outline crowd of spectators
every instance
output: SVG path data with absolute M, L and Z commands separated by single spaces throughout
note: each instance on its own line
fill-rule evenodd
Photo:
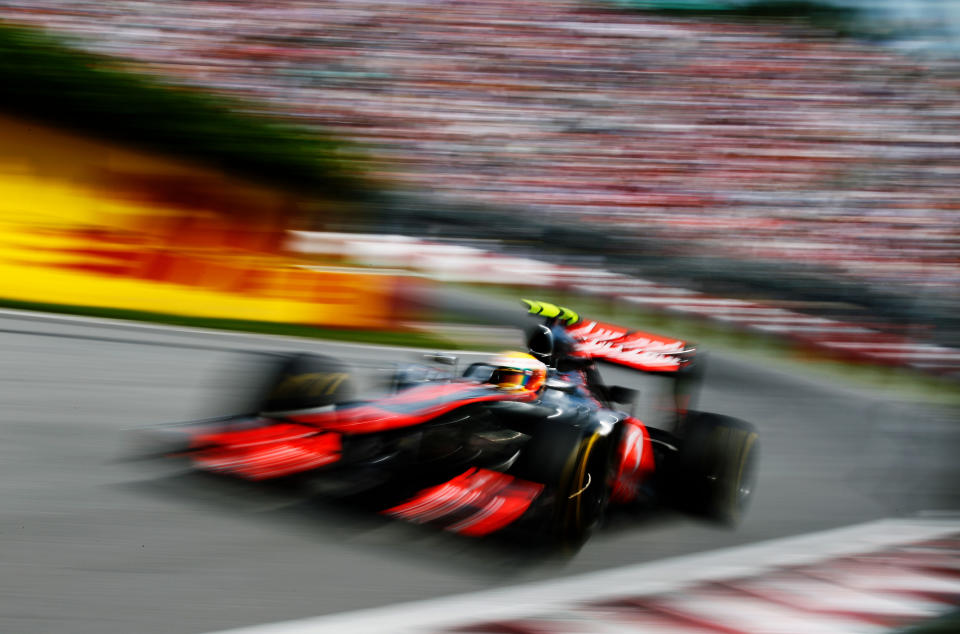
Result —
M 823 265 L 838 275 L 878 284 L 909 284 L 919 293 L 959 296 L 960 277 L 960 67 L 954 61 L 910 58 L 878 46 L 836 37 L 794 21 L 754 23 L 628 13 L 603 4 L 565 0 L 349 0 L 236 0 L 0 1 L 0 17 L 68 35 L 88 49 L 118 57 L 174 83 L 201 86 L 252 99 L 266 110 L 330 129 L 368 148 L 386 177 L 400 187 L 464 201 L 521 207 L 533 214 L 607 226 L 623 233 L 676 239 L 718 256 Z

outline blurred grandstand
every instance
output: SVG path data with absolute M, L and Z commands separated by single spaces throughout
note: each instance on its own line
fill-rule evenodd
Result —
M 211 88 L 261 104 L 264 111 L 335 131 L 375 153 L 395 190 L 380 201 L 379 227 L 396 232 L 479 238 L 508 237 L 507 251 L 545 245 L 573 259 L 594 257 L 607 267 L 713 293 L 791 301 L 797 309 L 883 323 L 891 329 L 952 345 L 960 344 L 960 72 L 958 59 L 947 56 L 912 57 L 836 34 L 800 19 L 748 20 L 628 12 L 615 5 L 559 0 L 445 2 L 395 1 L 119 1 L 0 1 L 0 17 L 67 35 L 88 50 L 115 56 L 170 83 Z M 310 229 L 357 230 L 347 222 L 332 226 L 321 218 Z

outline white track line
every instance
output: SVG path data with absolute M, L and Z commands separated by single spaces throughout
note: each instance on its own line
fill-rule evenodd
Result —
M 757 574 L 777 566 L 809 564 L 841 556 L 869 552 L 893 546 L 927 540 L 960 532 L 960 518 L 882 520 L 854 526 L 705 553 L 685 556 L 571 577 L 556 581 L 542 582 L 493 590 L 292 621 L 229 630 L 218 634 L 310 634 L 344 632 L 354 634 L 413 633 L 478 623 L 562 613 L 585 602 L 670 592 L 701 581 L 727 579 Z

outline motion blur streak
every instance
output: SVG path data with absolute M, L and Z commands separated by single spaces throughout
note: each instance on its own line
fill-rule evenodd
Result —
M 170 82 L 254 98 L 267 109 L 342 133 L 386 160 L 390 179 L 418 192 L 435 192 L 447 200 L 518 206 L 523 212 L 511 225 L 550 218 L 607 227 L 619 235 L 669 240 L 674 254 L 768 260 L 785 278 L 819 266 L 846 280 L 924 293 L 927 301 L 956 306 L 960 284 L 955 217 L 960 156 L 957 148 L 956 57 L 913 58 L 856 40 L 834 37 L 837 29 L 805 27 L 798 20 L 738 20 L 629 12 L 599 3 L 546 0 L 516 3 L 487 0 L 467 3 L 395 2 L 168 3 L 149 0 L 109 4 L 60 1 L 4 2 L 10 18 L 72 35 L 85 47 L 123 59 Z M 893 17 L 879 35 L 895 34 L 901 20 L 957 25 L 954 3 L 933 1 L 885 2 L 877 11 Z M 726 2 L 637 2 L 638 6 L 721 5 Z M 867 0 L 829 4 L 875 6 Z
M 389 622 L 391 632 L 482 633 L 505 632 L 524 634 L 564 632 L 583 634 L 625 632 L 755 634 L 784 631 L 824 634 L 886 633 L 950 611 L 958 605 L 957 557 L 960 553 L 960 524 L 955 520 L 888 520 L 737 548 L 696 554 L 557 580 L 329 616 L 232 630 L 220 634 L 316 634 L 332 632 L 375 633 Z
M 483 469 L 472 469 L 442 485 L 422 491 L 409 501 L 387 510 L 383 514 L 417 523 L 433 522 L 448 517 L 463 517 L 464 510 L 468 509 L 469 515 L 463 519 L 445 526 L 445 530 L 468 536 L 477 537 L 492 533 L 508 525 L 523 514 L 543 489 L 543 485 L 523 481 L 508 475 Z
M 0 297 L 15 300 L 102 307 L 206 317 L 362 327 L 381 327 L 390 316 L 387 291 L 391 286 L 382 276 L 351 272 L 301 269 L 281 252 L 286 209 L 283 193 L 225 180 L 216 172 L 163 160 L 8 118 L 0 118 L 0 155 L 4 166 L 0 173 Z
M 158 423 L 222 414 L 250 395 L 252 351 L 291 349 L 334 354 L 370 370 L 413 354 L 390 349 L 248 335 L 188 332 L 153 326 L 122 329 L 90 319 L 0 317 L 0 423 L 4 436 L 0 466 L 0 598 L 0 632 L 186 634 L 288 620 L 545 580 L 819 530 L 928 509 L 960 509 L 957 411 L 890 399 L 715 353 L 707 369 L 700 405 L 758 421 L 764 437 L 764 457 L 755 502 L 742 527 L 732 532 L 674 517 L 638 524 L 634 516 L 616 517 L 572 560 L 561 565 L 519 549 L 486 547 L 341 513 L 302 496 L 242 484 L 219 484 L 172 467 L 121 461 L 123 430 Z M 605 379 L 628 386 L 635 371 L 603 368 Z M 646 577 L 651 582 L 664 578 L 657 572 Z M 700 575 L 708 561 L 693 566 Z M 798 557 L 813 551 L 800 547 Z
M 491 283 L 589 292 L 606 313 L 665 310 L 752 325 L 751 345 L 817 338 L 839 356 L 872 342 L 871 359 L 955 373 L 960 345 L 960 75 L 956 2 L 887 0 L 862 24 L 831 7 L 873 4 L 871 0 L 749 1 L 754 14 L 725 14 L 727 0 L 470 0 L 196 0 L 0 0 L 0 72 L 11 76 L 0 109 L 0 303 L 246 322 L 335 327 L 362 335 L 440 319 L 501 323 L 496 303 L 469 290 L 429 286 L 441 311 L 410 311 L 421 270 L 441 269 L 437 279 Z M 735 353 L 712 353 L 699 406 L 756 422 L 765 451 L 752 511 L 736 532 L 677 516 L 645 517 L 623 509 L 574 557 L 558 562 L 534 548 L 461 538 L 499 528 L 550 497 L 516 479 L 494 493 L 470 490 L 471 473 L 441 494 L 415 486 L 396 513 L 447 523 L 447 532 L 354 514 L 319 500 L 321 489 L 286 490 L 250 482 L 333 461 L 350 449 L 337 435 L 286 436 L 207 458 L 206 466 L 247 476 L 229 482 L 174 465 L 126 461 L 124 431 L 176 421 L 256 411 L 255 375 L 278 349 L 334 355 L 350 364 L 370 394 L 412 353 L 390 348 L 168 329 L 4 311 L 0 321 L 0 631 L 18 634 L 183 634 L 246 627 L 263 634 L 326 626 L 335 631 L 474 627 L 479 629 L 675 628 L 877 630 L 914 623 L 957 605 L 960 411 L 934 403 L 932 388 L 901 401 L 891 372 L 883 394 Z M 609 384 L 643 391 L 636 419 L 657 423 L 656 378 L 604 366 Z M 617 496 L 643 490 L 651 437 L 632 432 Z M 347 233 L 404 234 L 342 250 L 300 252 L 292 243 L 347 243 Z M 544 273 L 576 268 L 598 272 L 564 284 Z M 675 363 L 667 340 L 658 355 L 636 363 Z M 631 359 L 630 341 L 621 341 L 609 358 Z M 796 536 L 863 522 L 869 525 L 812 537 Z M 446 249 L 442 260 L 410 235 Z M 789 3 L 805 15 L 770 12 Z M 490 346 L 489 329 L 474 340 Z

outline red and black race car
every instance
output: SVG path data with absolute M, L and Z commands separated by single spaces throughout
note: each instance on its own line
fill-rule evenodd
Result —
M 685 342 L 583 319 L 569 310 L 549 303 L 524 300 L 539 322 L 528 337 L 528 353 L 508 353 L 456 372 L 454 359 L 437 355 L 433 360 L 446 362 L 447 372 L 426 366 L 410 366 L 395 373 L 393 394 L 372 400 L 351 400 L 351 372 L 345 364 L 321 355 L 301 354 L 286 356 L 270 382 L 269 392 L 258 413 L 160 427 L 145 432 L 160 454 L 186 457 L 196 469 L 252 480 L 310 480 L 313 489 L 361 503 L 384 515 L 477 538 L 506 530 L 532 533 L 566 546 L 579 546 L 603 518 L 609 505 L 668 506 L 727 523 L 737 522 L 753 491 L 758 452 L 757 433 L 753 425 L 733 418 L 687 409 L 700 377 L 697 352 Z M 669 430 L 651 427 L 618 408 L 638 398 L 636 390 L 604 384 L 595 363 L 601 360 L 673 378 L 674 418 Z

